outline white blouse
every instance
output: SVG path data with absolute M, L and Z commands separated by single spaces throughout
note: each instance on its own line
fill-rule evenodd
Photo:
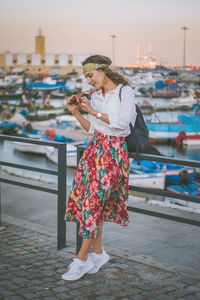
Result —
M 88 114 L 87 118 L 91 123 L 90 127 L 89 134 L 93 134 L 97 131 L 103 134 L 115 136 L 120 136 L 125 137 L 130 134 L 130 122 L 134 126 L 137 113 L 136 114 L 135 97 L 134 92 L 130 86 L 124 86 L 121 91 L 121 102 L 120 99 L 119 94 L 122 84 L 119 84 L 115 89 L 106 93 L 104 98 L 101 90 L 97 91 L 92 94 L 91 100 L 91 104 L 94 109 L 98 112 L 107 114 L 110 122 L 110 124 L 108 124 L 102 120 L 98 119 L 94 116 Z

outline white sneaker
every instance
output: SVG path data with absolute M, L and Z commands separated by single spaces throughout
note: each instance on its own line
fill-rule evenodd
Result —
M 88 256 L 92 261 L 94 263 L 94 267 L 90 270 L 89 269 L 88 274 L 93 274 L 98 272 L 101 267 L 102 266 L 109 261 L 110 257 L 105 251 L 106 250 L 102 249 L 102 253 L 101 254 L 97 254 L 93 252 L 88 255 Z
M 67 280 L 76 280 L 80 278 L 85 274 L 89 272 L 94 266 L 94 264 L 90 258 L 88 257 L 87 261 L 82 261 L 76 257 L 73 261 L 69 266 L 68 269 L 68 271 L 62 275 L 62 279 Z

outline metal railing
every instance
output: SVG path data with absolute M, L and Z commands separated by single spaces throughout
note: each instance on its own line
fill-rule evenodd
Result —
M 0 166 L 5 166 L 48 174 L 57 176 L 58 182 L 57 190 L 47 188 L 40 186 L 29 184 L 0 177 L 0 182 L 11 184 L 31 189 L 37 190 L 54 194 L 58 196 L 57 207 L 57 247 L 59 250 L 65 247 L 66 243 L 66 224 L 64 220 L 64 217 L 66 209 L 66 143 L 47 141 L 43 141 L 34 139 L 0 135 L 0 141 L 8 140 L 34 144 L 54 147 L 58 149 L 58 166 L 57 171 L 46 169 L 33 167 L 0 160 Z M 141 160 L 147 160 L 186 166 L 191 167 L 200 168 L 200 161 L 188 160 L 171 157 L 151 155 L 147 154 L 141 154 L 137 157 Z M 130 186 L 130 189 L 138 192 L 184 200 L 190 202 L 200 203 L 200 198 L 186 195 L 173 194 L 162 190 L 147 188 Z M 128 210 L 131 211 L 157 217 L 193 225 L 200 226 L 200 221 L 166 214 L 154 211 L 147 210 L 131 206 L 128 206 Z M 79 235 L 79 224 L 77 224 L 76 241 L 76 251 L 78 252 L 81 246 L 82 240 Z M 77 146 L 77 165 L 85 148 L 85 146 Z M 136 154 L 134 153 L 129 153 L 129 158 L 136 158 Z M 1 202 L 0 204 L 0 226 L 1 224 Z
M 154 161 L 159 162 L 168 163 L 176 165 L 180 165 L 190 167 L 200 168 L 200 161 L 192 160 L 188 160 L 171 157 L 154 155 L 146 154 L 141 154 L 137 156 L 136 153 L 129 153 L 129 157 L 134 159 Z M 150 188 L 139 187 L 133 186 L 129 186 L 130 190 L 148 194 L 161 196 L 184 200 L 190 202 L 200 203 L 200 198 L 192 196 L 185 195 L 175 194 L 162 190 Z M 192 225 L 200 226 L 200 221 L 176 216 L 162 213 L 150 210 L 143 209 L 131 206 L 128 206 L 128 211 L 139 213 L 161 218 Z M 79 228 L 81 227 L 77 223 L 76 238 L 76 250 L 78 254 L 82 243 L 82 239 L 79 235 Z M 78 146 L 77 161 L 80 159 L 85 148 L 82 146 Z
M 57 176 L 58 180 L 57 190 L 52 189 L 30 184 L 27 184 L 20 181 L 10 180 L 11 179 L 0 178 L 0 182 L 6 183 L 7 184 L 11 184 L 31 189 L 45 192 L 54 194 L 58 196 L 57 201 L 57 248 L 60 249 L 64 248 L 66 245 L 66 225 L 64 219 L 65 212 L 66 208 L 66 143 L 55 142 L 51 141 L 44 141 L 28 138 L 14 137 L 12 136 L 0 135 L 0 141 L 8 140 L 9 141 L 14 141 L 33 144 L 45 146 L 50 146 L 54 147 L 58 149 L 58 166 L 57 171 L 48 169 L 38 168 L 10 162 L 7 162 L 0 160 L 0 166 L 6 166 L 21 169 L 33 171 L 41 173 L 49 174 Z M 0 226 L 1 224 L 1 202 L 0 204 Z

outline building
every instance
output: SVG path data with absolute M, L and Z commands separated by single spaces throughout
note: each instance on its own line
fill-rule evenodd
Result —
M 35 53 L 39 54 L 44 55 L 46 51 L 45 50 L 45 36 L 42 35 L 42 31 L 40 28 L 39 31 L 38 36 L 35 37 Z
M 42 31 L 40 29 L 38 34 L 35 38 L 35 53 L 14 53 L 8 52 L 4 53 L 0 53 L 0 68 L 2 72 L 8 73 L 12 73 L 16 71 L 21 71 L 25 70 L 29 75 L 33 75 L 42 73 L 55 74 L 62 76 L 74 71 L 80 73 L 82 72 L 82 61 L 87 58 L 90 54 L 72 54 L 62 53 L 58 54 L 48 53 L 45 52 L 45 36 L 42 35 Z

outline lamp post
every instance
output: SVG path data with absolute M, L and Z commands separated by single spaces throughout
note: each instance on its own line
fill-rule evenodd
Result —
M 112 53 L 113 65 L 115 68 L 115 41 L 116 35 L 113 34 L 109 36 L 112 38 Z
M 184 32 L 184 36 L 183 47 L 183 69 L 185 69 L 185 64 L 186 52 L 186 48 L 185 50 L 186 46 L 186 30 L 187 30 L 189 29 L 185 26 L 181 28 Z

